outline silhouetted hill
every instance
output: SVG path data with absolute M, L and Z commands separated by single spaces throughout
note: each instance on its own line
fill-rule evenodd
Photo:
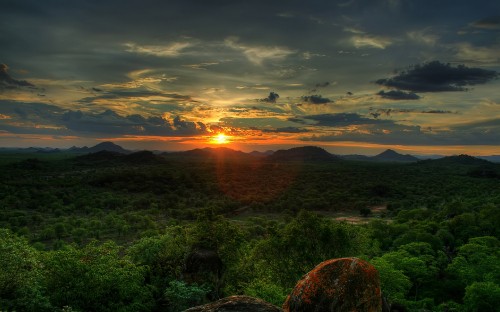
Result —
M 102 142 L 90 148 L 86 146 L 82 147 L 76 147 L 74 146 L 67 150 L 68 152 L 79 153 L 94 153 L 102 151 L 106 151 L 127 154 L 131 152 L 127 150 L 118 145 L 111 142 Z
M 303 147 L 299 147 L 293 148 L 286 150 L 279 150 L 275 152 L 271 155 L 266 158 L 266 160 L 273 161 L 304 161 L 308 162 L 319 161 L 335 161 L 341 159 L 329 153 L 325 150 L 319 147 L 313 146 L 305 146 Z
M 244 159 L 253 158 L 253 156 L 243 152 L 224 147 L 220 147 L 214 148 L 207 147 L 202 149 L 196 149 L 180 152 L 164 153 L 163 156 L 167 157 L 181 157 L 185 159 L 212 159 L 216 158 L 229 159 Z
M 115 144 L 111 142 L 102 142 L 88 149 L 88 152 L 92 153 L 102 151 L 107 151 L 121 153 L 125 154 L 130 152 L 126 150 L 120 146 Z
M 475 166 L 488 165 L 493 164 L 486 160 L 467 155 L 462 154 L 455 156 L 447 156 L 442 158 L 429 160 L 420 161 L 421 164 L 444 165 L 464 165 Z
M 370 158 L 370 159 L 375 161 L 390 162 L 415 162 L 419 161 L 419 159 L 411 155 L 407 154 L 406 155 L 400 154 L 394 151 L 394 150 L 389 149 L 375 156 L 371 157 Z
M 257 151 L 253 151 L 249 153 L 249 155 L 257 157 L 266 157 L 271 155 L 275 152 L 271 150 L 268 150 L 264 152 Z

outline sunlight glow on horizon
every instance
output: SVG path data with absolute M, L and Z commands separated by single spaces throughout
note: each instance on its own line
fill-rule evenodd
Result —
M 222 145 L 223 144 L 227 144 L 230 142 L 229 137 L 223 133 L 218 133 L 217 135 L 211 138 L 211 143 L 214 144 Z

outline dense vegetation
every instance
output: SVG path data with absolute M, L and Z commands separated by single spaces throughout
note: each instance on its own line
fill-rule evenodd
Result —
M 500 166 L 494 164 L 462 158 L 404 164 L 332 160 L 323 162 L 288 162 L 232 157 L 187 157 L 180 155 L 159 156 L 143 152 L 126 157 L 104 152 L 79 157 L 57 154 L 40 157 L 4 154 L 0 159 L 0 310 L 37 311 L 180 311 L 190 306 L 232 294 L 249 294 L 279 305 L 301 276 L 323 260 L 347 256 L 363 257 L 376 266 L 380 273 L 384 294 L 390 302 L 402 304 L 411 310 L 427 309 L 434 311 L 496 311 L 500 303 Z M 334 214 L 341 212 L 352 217 L 353 222 L 335 221 Z M 384 207 L 375 214 L 374 207 Z

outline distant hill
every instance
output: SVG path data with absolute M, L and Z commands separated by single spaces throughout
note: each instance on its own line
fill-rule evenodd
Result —
M 264 152 L 257 151 L 253 151 L 249 153 L 249 155 L 257 157 L 266 157 L 271 155 L 275 152 L 271 150 L 268 150 Z
M 79 153 L 96 153 L 102 151 L 106 151 L 118 153 L 127 154 L 131 152 L 127 150 L 118 145 L 111 142 L 103 142 L 89 148 L 90 147 L 83 146 L 85 147 L 76 147 L 74 146 L 67 150 L 68 152 Z
M 369 158 L 374 161 L 387 162 L 415 162 L 419 161 L 419 159 L 411 155 L 407 154 L 406 155 L 400 154 L 393 150 L 389 149 L 375 156 Z
M 293 148 L 286 150 L 280 150 L 276 151 L 271 155 L 266 158 L 266 160 L 273 161 L 304 161 L 308 162 L 319 161 L 335 161 L 341 159 L 329 153 L 325 150 L 319 147 L 313 146 L 305 146 L 303 147 L 299 147 Z
M 212 148 L 209 147 L 201 149 L 196 149 L 180 152 L 163 153 L 162 155 L 166 157 L 181 157 L 189 159 L 211 159 L 215 158 L 232 159 L 237 159 L 254 158 L 249 154 L 224 147 Z
M 492 164 L 492 163 L 486 160 L 467 155 L 463 154 L 455 156 L 447 156 L 442 158 L 429 160 L 420 161 L 421 164 L 426 164 L 447 165 L 465 165 L 476 166 L 487 165 Z

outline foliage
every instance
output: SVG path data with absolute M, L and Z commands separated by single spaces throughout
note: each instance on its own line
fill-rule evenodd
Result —
M 361 253 L 366 244 L 364 233 L 347 224 L 334 222 L 305 211 L 301 211 L 298 216 L 283 227 L 276 229 L 273 235 L 259 241 L 255 246 L 252 253 L 246 263 L 252 272 L 261 272 L 255 275 L 258 279 L 271 280 L 284 290 L 290 290 L 301 276 L 309 271 L 321 262 L 333 258 L 357 255 Z
M 154 156 L 156 160 L 125 162 L 114 159 L 71 158 L 67 155 L 0 155 L 0 298 L 0 309 L 27 311 L 51 311 L 61 309 L 69 311 L 162 310 L 167 302 L 186 306 L 200 301 L 202 291 L 204 299 L 235 294 L 246 294 L 258 297 L 279 305 L 300 277 L 322 261 L 332 258 L 348 256 L 363 256 L 379 269 L 384 294 L 390 301 L 402 304 L 412 311 L 423 309 L 442 311 L 485 311 L 498 306 L 498 289 L 500 282 L 500 205 L 499 180 L 491 172 L 500 172 L 498 164 L 488 164 L 488 172 L 473 164 L 419 162 L 414 164 L 391 164 L 348 161 L 325 163 L 287 163 L 231 159 L 179 158 L 174 155 Z M 222 271 L 216 282 L 210 279 L 194 284 L 185 277 L 186 261 L 191 253 L 200 249 L 213 251 L 222 261 Z M 333 220 L 341 213 L 359 221 L 354 224 Z
M 376 258 L 371 260 L 371 262 L 379 272 L 382 291 L 384 296 L 386 296 L 391 302 L 395 302 L 403 300 L 410 289 L 412 285 L 409 278 L 405 275 L 401 269 L 396 269 L 394 264 L 383 258 Z
M 43 295 L 43 291 L 40 284 L 42 264 L 39 259 L 38 252 L 27 244 L 29 243 L 25 239 L 17 236 L 9 231 L 4 229 L 0 229 L 0 309 L 12 310 L 39 311 L 49 310 L 50 306 L 47 298 Z
M 61 250 L 49 252 L 44 255 L 44 286 L 49 294 L 52 305 L 56 307 L 70 306 L 76 310 L 87 311 L 149 311 L 153 304 L 151 294 L 148 288 L 144 286 L 144 268 L 124 259 L 120 259 L 119 253 L 120 249 L 115 243 L 107 242 L 101 245 L 96 242 L 92 243 L 80 249 L 71 246 L 67 246 Z
M 245 294 L 250 296 L 259 298 L 264 300 L 277 306 L 281 306 L 285 300 L 288 292 L 279 285 L 267 280 L 256 279 L 249 283 L 244 290 Z
M 498 311 L 498 307 L 500 306 L 500 287 L 498 284 L 491 282 L 474 282 L 474 283 L 466 287 L 466 290 L 464 299 L 465 311 L 476 312 Z
M 164 295 L 169 305 L 168 311 L 177 312 L 183 311 L 190 307 L 198 305 L 202 302 L 209 289 L 205 287 L 201 287 L 197 285 L 188 285 L 181 281 L 177 281 L 175 280 L 170 282 L 167 289 L 165 290 Z

